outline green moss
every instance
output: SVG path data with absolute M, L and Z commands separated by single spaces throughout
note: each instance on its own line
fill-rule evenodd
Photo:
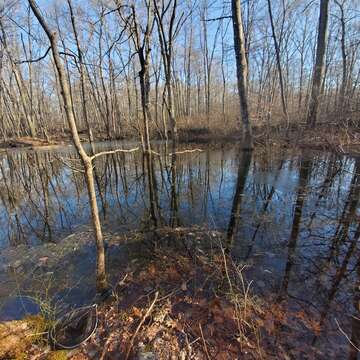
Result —
M 120 320 L 121 321 L 127 321 L 129 317 L 129 314 L 124 311 L 119 311 L 118 316 L 118 317 Z
M 29 357 L 28 356 L 25 352 L 20 352 L 22 353 L 18 353 L 15 357 L 15 360 L 25 360 Z
M 153 349 L 152 345 L 150 343 L 146 343 L 148 344 L 145 344 L 144 348 L 144 352 L 151 352 Z
M 54 351 L 50 352 L 47 358 L 47 360 L 66 360 L 67 358 L 67 351 L 65 350 L 60 350 L 58 351 Z
M 45 333 L 46 333 L 51 326 L 52 322 L 40 315 L 31 315 L 24 318 L 24 319 L 28 324 L 34 335 L 30 337 L 31 344 L 32 343 L 37 343 L 41 342 L 44 338 Z

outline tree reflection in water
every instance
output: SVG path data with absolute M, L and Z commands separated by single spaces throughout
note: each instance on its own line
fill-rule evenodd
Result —
M 105 231 L 120 231 L 151 228 L 164 225 L 172 226 L 204 224 L 226 233 L 231 255 L 239 261 L 245 261 L 248 265 L 247 278 L 254 280 L 254 291 L 316 314 L 315 318 L 321 323 L 323 331 L 308 342 L 322 349 L 335 346 L 351 359 L 356 359 L 356 352 L 339 330 L 336 320 L 352 342 L 359 347 L 359 232 L 360 159 L 319 152 L 296 154 L 291 153 L 239 152 L 236 146 L 209 147 L 200 153 L 190 153 L 169 157 L 160 143 L 153 147 L 158 154 L 145 159 L 141 153 L 127 154 L 114 154 L 96 160 L 98 196 L 100 200 Z M 3 154 L 0 163 L 0 246 L 4 248 L 25 244 L 30 246 L 56 240 L 75 230 L 77 226 L 88 223 L 90 217 L 82 174 L 65 166 L 61 158 L 76 157 L 70 149 L 60 149 L 55 151 L 16 151 Z M 108 145 L 97 145 L 97 150 Z

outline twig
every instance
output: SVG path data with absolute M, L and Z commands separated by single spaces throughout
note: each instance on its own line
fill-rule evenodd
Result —
M 51 49 L 51 47 L 48 47 L 48 48 L 44 54 L 45 55 L 40 56 L 39 58 L 26 60 L 18 61 L 15 62 L 15 64 L 31 63 L 38 62 L 44 59 L 48 54 Z
M 157 152 L 153 150 L 150 150 L 152 154 L 159 156 L 160 156 L 160 153 Z
M 175 155 L 187 153 L 199 152 L 203 152 L 203 150 L 201 149 L 191 149 L 193 150 L 188 150 L 180 151 L 172 153 L 169 153 L 169 156 L 171 156 L 175 154 Z
M 118 282 L 117 286 L 122 286 L 125 282 L 126 278 L 127 280 L 128 274 L 125 274 L 125 275 L 122 280 Z
M 353 343 L 349 337 L 342 328 L 341 328 L 339 323 L 335 317 L 335 321 L 340 331 L 345 337 L 348 341 L 356 350 L 360 352 L 360 349 Z
M 98 23 L 106 16 L 121 9 L 121 8 L 130 7 L 127 5 L 121 5 L 117 7 L 118 8 L 112 9 L 110 10 L 101 14 L 99 19 L 96 21 L 92 23 L 92 25 L 96 25 Z
M 128 275 L 129 274 L 125 274 L 125 275 L 122 280 L 119 281 L 115 286 L 114 290 L 115 290 L 119 287 L 123 287 L 121 286 L 125 285 L 125 280 L 127 279 Z
M 211 358 L 208 352 L 207 346 L 205 341 L 202 329 L 201 323 L 199 321 L 199 327 L 202 338 L 204 349 L 208 360 L 211 360 Z
M 92 156 L 91 155 L 91 160 L 93 160 L 98 157 L 100 156 L 112 154 L 118 153 L 120 152 L 125 153 L 129 153 L 134 152 L 139 150 L 139 147 L 135 147 L 137 148 L 129 149 L 119 149 L 108 151 L 100 152 Z
M 154 300 L 153 301 L 145 314 L 139 324 L 135 332 L 132 337 L 126 354 L 125 359 L 126 360 L 128 359 L 133 346 L 134 341 L 139 331 L 146 319 L 150 314 L 151 313 L 156 302 L 158 298 L 159 293 L 158 290 L 155 294 Z
M 99 360 L 103 360 L 104 359 L 107 352 L 108 346 L 110 342 L 113 338 L 115 334 L 115 332 L 111 332 L 104 345 L 103 346 L 103 350 L 99 359 Z
M 67 162 L 61 157 L 59 157 L 55 156 L 56 160 L 60 161 L 62 164 L 66 166 L 72 170 L 76 172 L 79 172 L 84 173 L 84 170 L 77 168 L 71 165 Z M 80 159 L 75 159 L 78 160 Z
M 231 16 L 223 16 L 215 18 L 204 19 L 203 21 L 205 22 L 216 21 L 226 19 L 230 19 L 233 17 Z
M 42 352 L 40 352 L 40 353 L 33 356 L 32 356 L 31 360 L 37 360 L 42 358 L 50 352 L 50 349 L 47 349 Z
M 187 333 L 183 332 L 185 336 L 186 345 L 188 354 L 187 353 L 188 357 L 189 358 L 191 359 L 192 349 L 191 350 L 191 345 L 190 345 Z

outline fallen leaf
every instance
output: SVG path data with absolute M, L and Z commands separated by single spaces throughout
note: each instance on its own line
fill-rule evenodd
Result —
M 142 315 L 142 313 L 140 309 L 134 306 L 132 309 L 133 313 L 136 317 L 141 317 Z

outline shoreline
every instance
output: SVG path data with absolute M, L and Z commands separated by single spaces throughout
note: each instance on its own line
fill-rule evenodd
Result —
M 253 127 L 254 147 L 261 146 L 277 146 L 289 148 L 294 147 L 303 149 L 329 151 L 341 154 L 357 156 L 360 155 L 360 129 L 344 129 L 337 126 L 328 126 L 325 124 L 320 124 L 314 129 L 308 129 L 304 126 L 294 126 L 288 131 L 274 127 L 268 129 L 265 127 Z M 179 144 L 193 143 L 202 144 L 206 144 L 230 142 L 234 143 L 239 141 L 241 134 L 240 130 L 235 130 L 230 133 L 221 133 L 211 129 L 205 128 L 179 128 Z M 64 146 L 73 145 L 69 134 L 65 139 L 53 137 L 48 140 L 37 138 L 33 139 L 29 137 L 13 138 L 5 142 L 0 143 L 0 153 L 15 149 L 32 150 L 42 149 L 47 150 Z M 95 138 L 95 142 L 126 141 L 139 141 L 138 135 L 110 139 L 102 134 L 98 134 Z M 152 136 L 153 141 L 165 140 L 158 136 Z M 88 143 L 87 138 L 82 135 L 82 142 Z

